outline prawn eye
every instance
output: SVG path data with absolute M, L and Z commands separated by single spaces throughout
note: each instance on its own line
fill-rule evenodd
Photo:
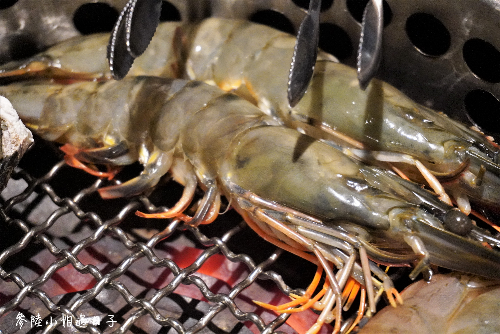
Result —
M 444 216 L 444 225 L 447 230 L 456 234 L 463 236 L 467 235 L 472 229 L 472 221 L 463 213 L 458 210 L 449 210 Z

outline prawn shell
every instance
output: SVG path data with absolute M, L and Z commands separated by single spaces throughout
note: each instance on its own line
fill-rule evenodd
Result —
M 241 135 L 230 150 L 221 169 L 222 179 L 228 188 L 232 182 L 242 188 L 281 204 L 328 221 L 337 220 L 346 220 L 374 228 L 385 230 L 389 229 L 388 214 L 394 206 L 412 206 L 405 201 L 370 186 L 363 176 L 357 163 L 330 146 L 290 129 L 273 127 L 259 127 L 247 131 Z
M 318 62 L 316 66 L 314 76 L 310 87 L 298 105 L 291 110 L 291 117 L 300 120 L 311 120 L 329 125 L 336 131 L 343 133 L 349 133 L 351 137 L 364 143 L 368 149 L 400 152 L 414 156 L 423 160 L 440 161 L 442 157 L 447 155 L 444 144 L 448 142 L 461 142 L 460 138 L 437 126 L 418 111 L 420 107 L 391 86 L 378 80 L 374 79 L 365 91 L 359 90 L 356 72 L 344 65 L 327 62 Z M 335 94 L 331 94 L 331 90 L 335 90 Z M 434 170 L 440 166 L 433 166 Z
M 377 313 L 358 333 L 363 334 L 383 333 L 418 334 L 432 334 L 436 333 L 453 334 L 499 333 L 500 329 L 500 302 L 500 281 L 487 281 L 477 277 L 465 275 L 451 274 L 453 275 L 435 275 L 430 282 L 421 280 L 411 285 L 403 291 L 401 295 L 405 303 L 395 308 L 388 306 Z

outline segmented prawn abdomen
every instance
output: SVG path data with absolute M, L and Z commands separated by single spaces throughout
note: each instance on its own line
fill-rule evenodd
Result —
M 105 76 L 110 77 L 110 73 L 106 57 L 106 47 L 109 34 L 105 33 L 101 33 L 86 36 L 76 37 L 47 49 L 46 56 L 57 61 L 55 66 L 64 70 L 71 69 L 72 72 L 79 73 L 91 73 L 96 76 Z
M 290 64 L 292 60 L 294 47 L 296 39 L 291 36 L 283 33 L 282 35 L 277 36 L 268 43 L 265 48 L 258 52 L 252 62 L 247 65 L 245 76 L 244 76 L 255 95 L 259 100 L 258 104 L 261 109 L 266 112 L 280 117 L 284 121 L 288 120 L 288 107 L 287 95 L 288 77 L 290 69 Z M 273 68 L 273 71 L 268 70 Z
M 200 126 L 205 126 L 204 120 L 195 118 L 195 113 L 201 109 L 205 108 L 208 102 L 224 94 L 219 88 L 199 82 L 189 82 L 182 80 L 174 80 L 169 95 L 164 101 L 161 111 L 157 113 L 156 117 L 151 124 L 151 137 L 155 146 L 164 151 L 169 151 L 175 148 L 179 142 L 180 133 L 185 130 L 192 131 L 186 124 L 194 117 L 193 123 L 200 122 Z
M 88 100 L 100 84 L 96 82 L 87 82 L 76 85 L 58 85 L 50 83 L 33 83 L 13 84 L 6 86 L 0 86 L 0 94 L 6 97 L 13 103 L 21 118 L 27 125 L 35 130 L 39 135 L 48 140 L 57 141 L 75 140 L 77 144 L 82 140 L 87 141 L 76 135 L 79 115 L 82 109 L 89 107 Z M 103 123 L 102 119 L 105 115 L 96 116 L 100 119 L 98 126 Z
M 187 36 L 192 28 L 192 25 L 183 24 L 179 22 L 167 22 L 159 25 L 152 40 L 143 54 L 136 59 L 127 76 L 152 75 L 171 78 L 178 78 L 182 77 L 184 70 L 185 45 Z
M 203 21 L 199 26 L 194 35 L 190 50 L 190 60 L 195 66 L 192 71 L 198 78 L 211 79 L 218 83 L 226 81 L 241 80 L 249 71 L 245 68 L 256 59 L 259 52 L 270 46 L 269 43 L 276 38 L 282 36 L 290 36 L 282 32 L 263 25 L 259 25 L 246 21 L 237 21 L 211 18 Z M 207 72 L 208 68 L 213 70 L 213 75 Z
M 186 65 L 188 77 L 191 79 L 202 80 L 213 79 L 213 68 L 218 59 L 221 54 L 221 48 L 229 39 L 235 28 L 239 25 L 244 24 L 242 21 L 230 24 L 224 20 L 208 19 L 198 26 L 192 33 L 192 39 L 188 51 L 188 60 Z
M 81 147 L 89 147 L 88 143 L 82 139 L 86 137 L 94 140 L 100 146 L 112 146 L 124 141 L 130 148 L 148 144 L 150 123 L 154 117 L 161 109 L 166 97 L 164 91 L 170 89 L 170 81 L 157 78 L 135 77 L 118 82 L 114 80 L 98 83 L 94 92 L 89 92 L 85 102 L 78 111 L 74 128 L 74 132 L 70 134 L 69 141 Z M 74 92 L 85 86 L 86 82 L 69 85 L 65 88 Z
M 230 149 L 231 143 L 237 139 L 239 134 L 249 128 L 252 128 L 260 125 L 277 124 L 273 119 L 263 114 L 252 104 L 232 94 L 224 94 L 208 102 L 207 106 L 199 110 L 194 115 L 186 125 L 186 130 L 181 135 L 180 142 L 183 152 L 190 160 L 202 181 L 207 178 L 216 179 L 219 175 L 220 167 Z
M 0 66 L 0 77 L 6 76 L 6 77 L 19 75 L 18 70 L 23 71 L 29 75 L 32 74 L 39 77 L 43 76 L 48 78 L 63 77 L 76 79 L 83 76 L 87 79 L 100 79 L 104 77 L 110 78 L 111 76 L 106 57 L 106 45 L 110 34 L 102 33 L 85 36 L 78 36 L 55 45 L 43 52 L 30 58 L 18 61 L 13 61 Z M 13 74 L 9 73 L 13 70 Z
M 347 66 L 330 62 L 318 62 L 310 87 L 303 98 L 291 112 L 291 118 L 305 122 L 312 120 L 317 124 L 326 124 L 335 130 L 347 134 L 354 139 L 364 143 L 370 149 L 399 152 L 411 155 L 424 161 L 438 161 L 442 164 L 446 165 L 442 158 L 446 155 L 444 144 L 455 142 L 459 145 L 463 141 L 453 134 L 438 126 L 419 112 L 420 106 L 413 102 L 389 85 L 374 79 L 365 91 L 359 89 L 355 71 Z M 448 158 L 454 158 L 453 163 L 456 169 L 456 156 L 452 155 Z M 335 90 L 335 94 L 330 93 Z

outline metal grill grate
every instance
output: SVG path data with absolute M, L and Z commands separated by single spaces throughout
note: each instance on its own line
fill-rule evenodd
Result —
M 287 315 L 277 317 L 256 307 L 251 301 L 277 292 L 276 286 L 288 294 L 291 290 L 277 273 L 264 269 L 276 260 L 282 251 L 276 249 L 260 263 L 255 263 L 248 255 L 233 253 L 227 243 L 248 229 L 244 224 L 234 224 L 234 217 L 228 218 L 234 225 L 224 233 L 208 230 L 204 233 L 220 235 L 210 238 L 199 229 L 181 225 L 178 221 L 161 220 L 164 229 L 156 233 L 129 227 L 138 226 L 134 211 L 157 209 L 145 195 L 126 202 L 122 200 L 112 203 L 100 199 L 96 192 L 106 181 L 85 175 L 80 180 L 79 173 L 68 167 L 62 161 L 55 164 L 49 172 L 40 177 L 32 177 L 26 170 L 17 170 L 3 194 L 5 201 L 0 209 L 4 238 L 13 242 L 0 255 L 0 329 L 1 333 L 72 332 L 76 329 L 92 333 L 111 331 L 118 333 L 132 332 L 137 333 L 167 332 L 169 328 L 179 333 L 250 333 L 243 323 L 247 322 L 255 331 L 271 333 L 286 321 Z M 36 146 L 25 160 L 47 155 Z M 77 323 L 78 319 L 96 319 L 100 319 L 100 325 Z M 31 316 L 40 316 L 42 326 L 32 326 Z M 211 278 L 202 267 L 212 266 L 217 273 Z M 19 327 L 19 314 L 23 314 L 28 322 Z M 274 284 L 258 285 L 257 278 L 268 280 Z M 165 192 L 173 184 L 169 183 L 154 192 Z M 69 188 L 81 187 L 74 195 L 67 195 Z M 68 172 L 77 182 L 68 183 Z M 74 327 L 67 326 L 70 318 Z M 285 325 L 283 331 L 292 331 Z

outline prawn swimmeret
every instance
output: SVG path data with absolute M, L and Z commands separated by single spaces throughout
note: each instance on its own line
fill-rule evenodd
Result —
M 169 211 L 152 215 L 159 218 L 181 216 L 194 226 L 213 221 L 219 212 L 220 196 L 224 195 L 255 231 L 266 239 L 318 265 L 318 276 L 324 269 L 327 278 L 324 290 L 312 300 L 323 299 L 314 306 L 323 310 L 311 332 L 317 331 L 323 322 L 335 320 L 335 330 L 339 331 L 341 320 L 341 291 L 351 278 L 361 284 L 372 313 L 383 290 L 392 302 L 398 297 L 388 276 L 368 259 L 396 265 L 414 264 L 413 277 L 433 264 L 492 278 L 500 276 L 500 253 L 472 239 L 488 240 L 496 247 L 500 241 L 474 225 L 464 214 L 442 202 L 418 185 L 400 178 L 391 172 L 354 160 L 335 148 L 309 136 L 284 126 L 249 102 L 235 95 L 201 82 L 140 76 L 126 78 L 121 81 L 88 81 L 66 84 L 43 81 L 14 83 L 0 87 L 0 93 L 10 100 L 24 121 L 43 138 L 71 144 L 76 150 L 75 158 L 84 162 L 113 166 L 126 165 L 138 160 L 144 164 L 144 170 L 139 176 L 122 184 L 101 188 L 99 193 L 106 198 L 138 194 L 155 185 L 162 176 L 170 170 L 176 180 L 186 186 L 181 200 Z M 194 216 L 186 218 L 182 213 L 191 201 L 197 182 L 206 190 Z M 275 309 L 280 312 L 292 312 L 294 306 L 310 307 L 310 294 L 316 289 L 313 283 L 306 295 Z M 360 317 L 366 312 L 360 308 Z
M 470 200 L 480 209 L 499 210 L 500 196 L 500 168 L 498 164 L 499 148 L 482 135 L 447 117 L 415 103 L 391 86 L 375 79 L 364 92 L 359 88 L 355 70 L 334 61 L 333 57 L 320 52 L 311 83 L 304 97 L 293 109 L 289 107 L 287 99 L 287 85 L 290 62 L 283 60 L 292 59 L 295 37 L 265 26 L 245 21 L 216 18 L 210 18 L 198 24 L 164 23 L 159 26 L 153 39 L 143 55 L 136 59 L 128 75 L 151 75 L 213 82 L 226 91 L 232 91 L 258 105 L 260 109 L 277 118 L 288 126 L 298 129 L 333 145 L 341 145 L 345 152 L 371 163 L 390 168 L 415 182 L 426 182 L 450 205 L 450 195 L 465 214 L 471 211 Z M 0 70 L 0 77 L 46 71 L 51 76 L 93 79 L 111 78 L 111 73 L 105 57 L 109 34 L 99 34 L 67 41 L 27 61 L 7 64 Z

